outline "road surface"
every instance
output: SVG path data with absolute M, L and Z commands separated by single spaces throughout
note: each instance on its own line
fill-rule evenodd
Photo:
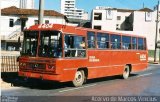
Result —
M 147 70 L 141 72 L 135 73 L 132 74 L 130 78 L 126 80 L 122 79 L 118 76 L 102 78 L 89 80 L 86 84 L 81 87 L 73 87 L 68 83 L 62 83 L 48 82 L 33 80 L 26 80 L 14 79 L 17 80 L 13 83 L 14 87 L 12 88 L 6 89 L 2 89 L 2 93 L 3 98 L 5 98 L 9 96 L 19 96 L 26 97 L 28 100 L 29 98 L 25 96 L 27 96 L 34 97 L 35 97 L 40 100 L 37 101 L 45 101 L 42 99 L 46 99 L 48 101 L 55 96 L 54 98 L 60 99 L 62 98 L 57 96 L 71 96 L 71 97 L 76 96 L 89 96 L 93 98 L 97 96 L 156 96 L 160 96 L 160 65 L 156 65 L 150 64 Z M 102 101 L 101 98 L 96 98 L 94 98 L 96 99 L 91 101 L 98 101 L 98 99 Z M 156 101 L 155 97 L 151 100 L 149 101 Z M 88 102 L 90 100 L 83 100 Z M 38 96 L 43 96 L 41 97 L 37 97 Z M 52 97 L 48 97 L 48 96 L 52 96 Z M 27 100 L 24 98 L 23 98 L 23 99 Z

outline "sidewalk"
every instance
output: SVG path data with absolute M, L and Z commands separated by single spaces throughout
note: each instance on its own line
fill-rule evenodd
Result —
M 0 78 L 1 85 L 1 89 L 6 89 L 15 88 L 14 84 L 12 83 L 15 83 L 18 79 L 18 77 L 17 72 L 9 72 L 5 73 L 1 72 L 1 80 Z
M 1 79 L 0 78 L 1 84 L 1 89 L 5 89 L 12 88 L 11 83 L 8 83 L 4 81 Z
M 160 64 L 159 61 L 158 57 L 156 62 L 154 62 L 154 58 L 153 57 L 149 57 L 148 59 L 148 63 L 153 64 Z

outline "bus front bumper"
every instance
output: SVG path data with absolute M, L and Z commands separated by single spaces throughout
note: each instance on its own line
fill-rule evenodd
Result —
M 62 81 L 60 79 L 60 75 L 52 74 L 45 74 L 39 73 L 27 72 L 19 71 L 18 75 L 24 77 L 30 78 L 34 78 L 43 80 L 47 80 L 60 81 L 58 82 Z

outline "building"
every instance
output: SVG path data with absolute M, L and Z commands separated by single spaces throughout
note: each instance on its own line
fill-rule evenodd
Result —
M 35 9 L 24 9 L 18 8 L 14 6 L 10 6 L 12 7 L 5 8 L 1 10 L 0 25 L 1 44 L 1 49 L 4 50 L 18 50 L 18 47 L 15 47 L 18 41 L 18 39 L 20 40 L 24 39 L 23 38 L 22 34 L 23 35 L 22 31 L 27 27 L 31 26 L 32 25 L 38 24 L 38 15 L 39 11 Z M 49 24 L 47 23 L 60 24 L 66 24 L 65 22 L 64 15 L 53 10 L 45 10 L 44 13 L 44 19 L 43 23 Z
M 156 11 L 150 10 L 152 9 L 144 8 L 139 10 L 121 9 L 106 7 L 95 7 L 97 8 L 93 9 L 91 16 L 92 16 L 92 20 L 91 21 L 93 30 L 94 29 L 98 29 L 110 31 L 119 32 L 129 34 L 135 34 L 139 35 L 146 36 L 147 40 L 147 44 L 148 46 L 149 52 L 153 52 L 153 51 L 155 48 L 155 43 L 156 25 Z
M 88 13 L 86 12 L 82 9 L 80 9 L 76 8 L 75 4 L 76 6 L 76 0 L 61 0 L 61 13 L 65 15 L 66 15 L 67 18 L 80 19 L 88 20 Z
M 1 9 L 9 7 L 14 6 L 18 8 L 29 9 L 34 9 L 34 0 L 1 0 L 1 1 L 0 5 Z

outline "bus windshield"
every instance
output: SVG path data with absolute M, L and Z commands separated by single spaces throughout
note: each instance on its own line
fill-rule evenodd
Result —
M 57 58 L 62 57 L 62 34 L 58 31 L 41 31 L 40 36 L 40 44 L 39 48 L 38 52 L 39 50 L 38 56 L 41 57 L 48 57 Z
M 28 31 L 24 32 L 24 37 L 23 46 L 21 54 L 23 55 L 32 56 L 36 56 L 38 41 L 38 31 Z

